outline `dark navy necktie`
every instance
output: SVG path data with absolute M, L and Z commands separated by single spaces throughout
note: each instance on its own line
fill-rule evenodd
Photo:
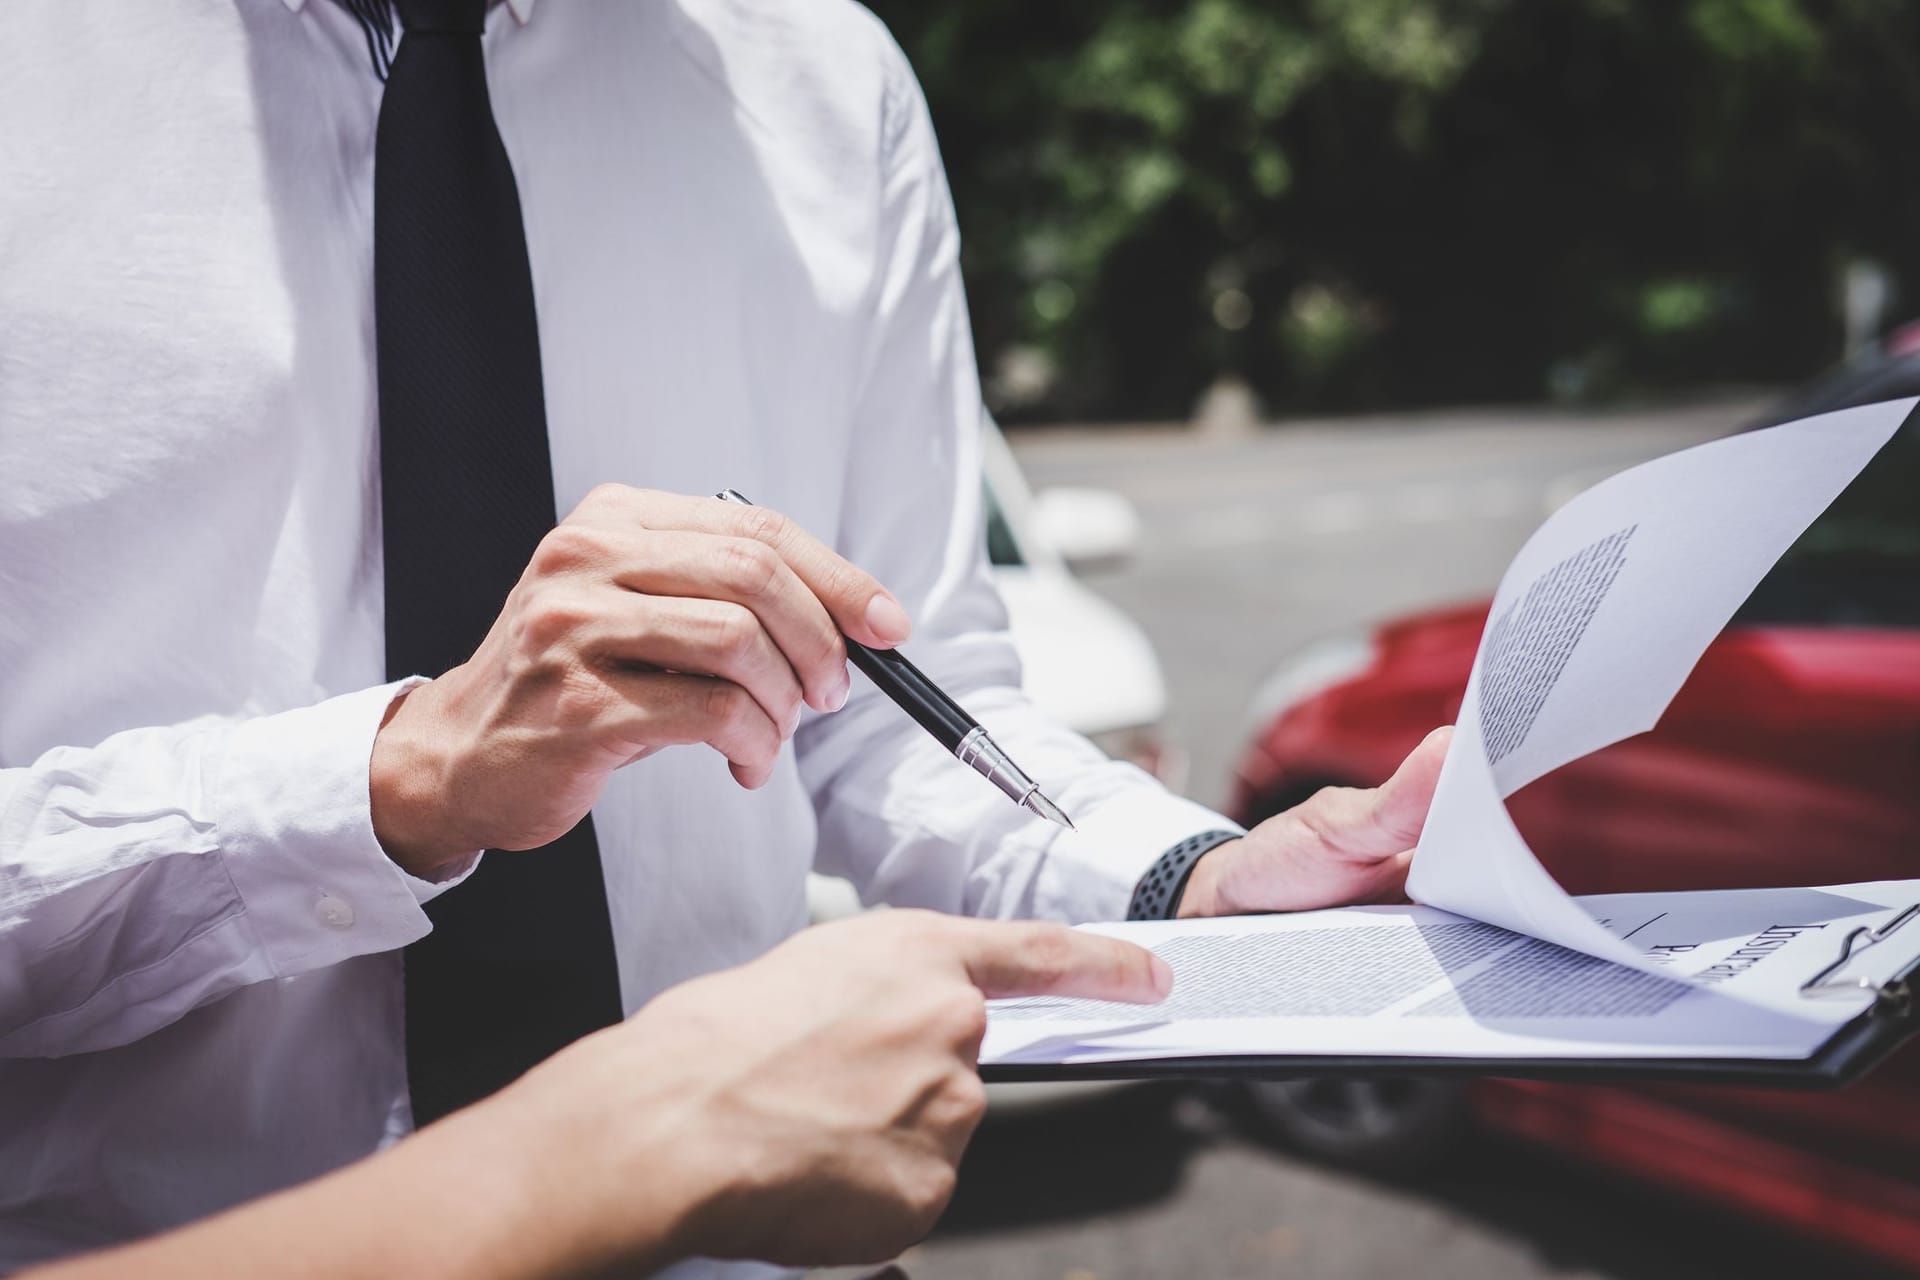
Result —
M 541 539 L 556 521 L 534 297 L 515 178 L 492 115 L 481 43 L 487 0 L 396 0 L 404 32 L 388 73 L 378 121 L 375 178 L 375 282 L 388 674 L 438 675 L 473 654 Z M 406 1047 L 415 1121 L 422 1124 L 494 1091 L 546 1056 L 622 1015 L 613 943 L 595 833 L 590 818 L 538 851 L 488 854 L 471 879 L 428 904 L 434 931 L 405 951 Z

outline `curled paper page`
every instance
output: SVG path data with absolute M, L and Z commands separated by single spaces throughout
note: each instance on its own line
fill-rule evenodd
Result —
M 1920 901 L 1920 881 L 1569 897 L 1546 871 L 1510 820 L 1504 798 L 1557 767 L 1655 725 L 1707 648 L 1770 569 L 1901 427 L 1916 400 L 1852 409 L 1711 443 L 1625 471 L 1575 498 L 1533 534 L 1498 589 L 1408 884 L 1417 905 L 1336 908 L 1290 914 L 1083 926 L 1151 946 L 1175 971 L 1172 997 L 1152 1008 L 1054 997 L 992 1002 L 983 1062 L 1074 1065 L 1179 1057 L 1439 1057 L 1515 1061 L 1808 1059 L 1874 1002 L 1874 982 L 1907 972 L 1920 956 Z M 1865 933 L 1894 939 L 1869 951 L 1848 983 L 1806 994 Z
M 1917 404 L 1907 399 L 1858 407 L 1715 441 L 1633 467 L 1587 490 L 1556 512 L 1530 538 L 1500 581 L 1409 882 L 1414 900 L 1650 972 L 1675 973 L 1662 959 L 1622 940 L 1548 875 L 1509 817 L 1503 798 L 1559 766 L 1654 726 L 1706 649 L 1767 572 L 1887 442 Z

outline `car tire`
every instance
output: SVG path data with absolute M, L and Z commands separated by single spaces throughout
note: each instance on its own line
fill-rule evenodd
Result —
M 1428 1170 L 1456 1148 L 1466 1131 L 1470 1111 L 1464 1083 L 1428 1077 L 1335 1075 L 1299 1079 L 1250 1082 L 1243 1087 L 1243 1099 L 1258 1131 L 1292 1149 L 1342 1167 L 1382 1176 L 1409 1176 Z

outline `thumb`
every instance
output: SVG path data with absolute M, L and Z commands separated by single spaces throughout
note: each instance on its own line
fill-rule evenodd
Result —
M 1165 962 L 1148 950 L 1128 942 L 1054 924 L 953 919 L 954 947 L 970 981 L 988 998 L 1049 994 L 1136 1003 L 1157 1003 L 1172 990 L 1173 974 Z
M 1421 834 L 1453 732 L 1451 725 L 1432 730 L 1404 760 L 1392 776 L 1373 792 L 1369 826 L 1385 846 L 1382 852 L 1397 852 L 1412 847 Z

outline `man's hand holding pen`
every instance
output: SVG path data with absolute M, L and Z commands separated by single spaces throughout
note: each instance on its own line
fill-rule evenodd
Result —
M 596 489 L 545 539 L 473 658 L 397 700 L 375 742 L 371 773 L 373 822 L 384 849 L 409 872 L 430 877 L 483 849 L 533 849 L 565 833 L 589 811 L 612 772 L 669 745 L 705 743 L 724 755 L 741 786 L 764 785 L 806 705 L 826 713 L 843 707 L 850 689 L 847 640 L 885 652 L 909 638 L 908 616 L 885 588 L 779 513 L 735 497 L 721 501 L 608 485 Z M 1420 745 L 1388 783 L 1373 790 L 1330 789 L 1200 859 L 1181 899 L 1180 915 L 1217 915 L 1306 908 L 1397 898 L 1445 754 L 1444 730 Z M 964 761 L 984 737 L 969 717 L 909 663 L 867 664 L 891 697 Z M 1041 812 L 1058 811 L 1010 761 L 991 776 L 1011 798 Z
M 873 648 L 892 648 L 912 629 L 904 610 L 881 585 L 774 510 L 607 484 L 594 490 L 544 540 L 473 658 L 397 700 L 375 742 L 371 770 L 374 832 L 393 859 L 413 874 L 431 876 L 480 849 L 533 849 L 565 833 L 589 811 L 612 771 L 670 745 L 705 743 L 724 755 L 741 786 L 763 786 L 804 705 L 830 712 L 845 704 L 850 685 L 843 634 Z

